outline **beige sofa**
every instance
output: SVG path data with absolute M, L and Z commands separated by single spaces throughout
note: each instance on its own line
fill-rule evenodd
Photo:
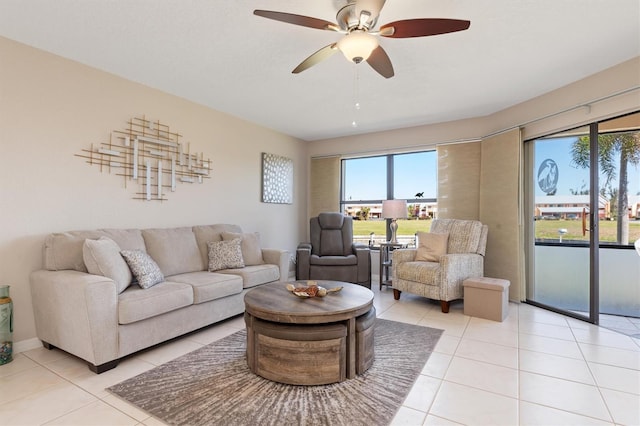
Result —
M 244 295 L 250 288 L 266 283 L 288 279 L 289 255 L 287 251 L 261 248 L 256 234 L 244 234 L 237 225 L 220 224 L 215 225 L 159 229 L 107 229 L 49 234 L 44 242 L 44 269 L 32 273 L 30 279 L 37 335 L 46 348 L 57 347 L 87 361 L 94 372 L 99 373 L 115 367 L 121 357 L 244 312 Z M 118 250 L 140 251 L 149 255 L 164 276 L 164 280 L 145 289 L 131 280 L 131 271 Z M 240 246 L 246 261 L 246 266 L 209 272 L 211 246 L 222 246 L 223 240 Z M 106 248 L 115 247 L 110 253 Z M 247 254 L 245 249 L 254 251 Z

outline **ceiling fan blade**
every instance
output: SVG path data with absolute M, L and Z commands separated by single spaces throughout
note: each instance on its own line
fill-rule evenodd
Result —
M 392 22 L 384 25 L 380 27 L 380 35 L 385 37 L 398 38 L 405 38 L 429 36 L 454 32 L 460 31 L 468 29 L 471 21 L 465 20 L 430 18 L 423 18 L 421 19 L 411 19 Z
M 381 46 L 379 46 L 375 49 L 374 49 L 368 59 L 366 60 L 373 69 L 381 75 L 386 78 L 390 78 L 394 76 L 394 72 L 392 64 L 387 54 Z
M 335 23 L 316 18 L 282 12 L 263 10 L 254 10 L 254 15 L 287 23 L 316 29 L 337 31 L 339 29 Z
M 322 48 L 311 55 L 299 64 L 291 73 L 297 74 L 309 68 L 330 57 L 338 51 L 337 43 L 333 43 Z

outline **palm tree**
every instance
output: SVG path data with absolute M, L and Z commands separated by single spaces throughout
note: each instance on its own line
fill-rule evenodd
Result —
M 601 187 L 607 187 L 616 177 L 616 169 L 619 172 L 618 181 L 618 190 L 611 193 L 617 193 L 617 200 L 612 200 L 617 206 L 617 243 L 624 245 L 629 244 L 628 189 L 628 164 L 640 165 L 640 132 L 599 134 L 598 138 L 599 154 L 599 163 L 600 169 L 606 180 Z M 574 142 L 571 149 L 572 160 L 578 167 L 589 168 L 589 160 L 590 144 L 588 136 L 581 136 Z M 615 161 L 619 156 L 619 164 L 617 168 Z
M 370 215 L 370 207 L 366 206 L 363 206 L 359 212 L 359 217 L 360 215 L 361 220 L 368 220 Z

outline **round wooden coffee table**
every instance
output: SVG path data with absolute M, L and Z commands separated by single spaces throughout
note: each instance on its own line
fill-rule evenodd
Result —
M 306 385 L 328 384 L 355 377 L 356 373 L 362 374 L 373 362 L 373 325 L 375 321 L 375 310 L 373 306 L 373 291 L 358 285 L 335 281 L 317 281 L 318 285 L 327 288 L 342 287 L 342 291 L 328 294 L 324 297 L 300 298 L 286 289 L 287 282 L 270 283 L 251 290 L 245 295 L 245 319 L 247 327 L 247 361 L 252 372 L 271 380 L 289 384 Z M 306 286 L 306 280 L 292 283 L 298 286 Z

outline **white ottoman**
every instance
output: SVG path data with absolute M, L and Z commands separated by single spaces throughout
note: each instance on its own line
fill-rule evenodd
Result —
M 464 314 L 468 315 L 501 322 L 508 316 L 508 290 L 510 283 L 508 280 L 485 277 L 476 277 L 467 279 L 463 281 L 464 295 Z

